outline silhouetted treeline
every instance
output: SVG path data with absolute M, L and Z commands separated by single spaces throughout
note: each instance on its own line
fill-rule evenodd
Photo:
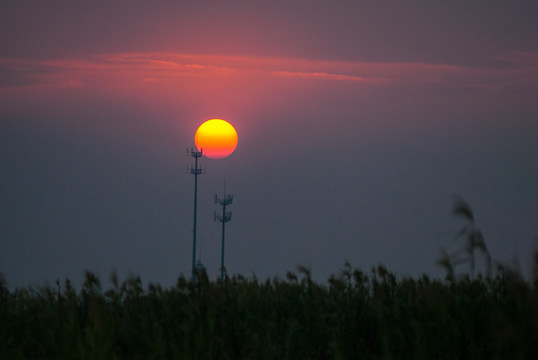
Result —
M 180 276 L 175 287 L 165 289 L 153 283 L 144 288 L 139 277 L 131 277 L 119 284 L 116 274 L 111 275 L 111 286 L 104 290 L 98 277 L 87 271 L 82 289 L 78 293 L 68 282 L 40 289 L 18 289 L 10 293 L 2 281 L 0 301 L 0 359 L 391 359 L 530 359 L 538 353 L 538 282 L 528 283 L 516 272 L 499 268 L 494 276 L 486 278 L 450 277 L 443 281 L 427 277 L 398 279 L 382 265 L 366 273 L 347 264 L 338 276 L 331 277 L 325 286 L 312 281 L 308 270 L 301 267 L 297 274 L 288 273 L 286 279 L 272 279 L 261 282 L 256 279 L 237 276 L 211 282 L 205 273 L 200 273 L 197 282 L 191 282 Z

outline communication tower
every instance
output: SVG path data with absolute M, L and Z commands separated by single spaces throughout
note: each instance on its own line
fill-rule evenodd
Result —
M 233 195 L 226 195 L 226 192 L 224 190 L 224 196 L 220 199 L 216 193 L 214 199 L 215 204 L 221 205 L 223 209 L 222 211 L 222 215 L 218 215 L 214 211 L 214 220 L 222 223 L 222 238 L 221 259 L 221 280 L 224 280 L 225 271 L 224 262 L 225 238 L 225 224 L 230 221 L 231 221 L 232 213 L 226 210 L 226 206 L 231 205 L 233 201 Z
M 197 148 L 191 148 L 189 153 L 189 150 L 187 150 L 190 156 L 194 158 L 195 162 L 194 167 L 191 166 L 190 172 L 194 175 L 195 179 L 194 192 L 194 205 L 193 228 L 193 240 L 192 263 L 192 282 L 196 281 L 196 239 L 197 217 L 197 178 L 202 172 L 202 168 L 198 166 L 198 159 L 203 156 L 203 149 L 198 150 Z

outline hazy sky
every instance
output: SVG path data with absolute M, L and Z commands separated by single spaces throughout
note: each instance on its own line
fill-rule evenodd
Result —
M 381 262 L 401 276 L 427 273 L 443 277 L 443 272 L 435 263 L 441 247 L 457 249 L 452 240 L 462 223 L 450 216 L 455 193 L 470 202 L 493 258 L 511 264 L 517 258 L 527 274 L 538 235 L 538 11 L 537 1 L 282 1 L 278 0 L 208 1 L 59 1 L 5 0 L 0 3 L 0 269 L 11 287 L 51 283 L 66 277 L 79 282 L 85 269 L 99 273 L 105 284 L 112 269 L 124 277 L 133 272 L 144 280 L 171 286 L 180 274 L 190 276 L 191 263 L 194 177 L 187 171 L 192 163 L 185 150 L 194 146 L 194 133 L 199 125 L 210 118 L 224 118 L 236 127 L 240 141 L 235 153 L 223 160 L 201 159 L 206 173 L 199 177 L 198 249 L 212 279 L 219 276 L 221 225 L 213 221 L 213 196 L 226 190 L 234 195 L 233 220 L 227 225 L 226 264 L 229 272 L 264 278 L 296 270 L 297 265 L 309 266 L 315 279 L 324 281 L 347 261 L 365 270 Z

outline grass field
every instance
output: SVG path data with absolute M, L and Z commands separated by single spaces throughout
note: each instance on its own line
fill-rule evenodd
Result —
M 296 359 L 531 359 L 538 351 L 538 282 L 530 283 L 522 278 L 519 273 L 499 267 L 491 277 L 449 276 L 443 280 L 427 277 L 398 279 L 382 265 L 365 272 L 346 264 L 338 276 L 331 277 L 326 286 L 312 282 L 308 269 L 300 267 L 297 273 L 288 273 L 285 279 L 268 279 L 264 281 L 240 276 L 228 277 L 223 281 L 210 281 L 203 271 L 195 283 L 180 276 L 175 287 L 164 289 L 155 283 L 143 288 L 140 277 L 131 277 L 120 283 L 115 274 L 111 275 L 109 288 L 103 289 L 100 279 L 90 272 L 86 273 L 83 287 L 77 292 L 68 282 L 38 289 L 20 289 L 10 292 L 2 281 L 0 301 L 0 359 Z
M 174 287 L 166 288 L 151 283 L 144 289 L 140 277 L 130 277 L 120 282 L 115 272 L 110 275 L 110 285 L 105 288 L 97 275 L 86 271 L 82 288 L 78 292 L 68 280 L 50 287 L 9 290 L 0 273 L 0 359 L 535 359 L 538 352 L 538 250 L 534 254 L 533 280 L 527 282 L 517 270 L 497 264 L 495 269 L 480 229 L 474 224 L 474 216 L 468 204 L 458 198 L 453 209 L 453 215 L 463 218 L 464 225 L 454 238 L 459 247 L 452 254 L 443 249 L 437 263 L 447 271 L 444 279 L 433 279 L 425 274 L 418 278 L 398 278 L 381 264 L 366 272 L 348 263 L 324 284 L 313 282 L 308 268 L 299 267 L 296 273 L 288 272 L 285 279 L 276 278 L 259 281 L 255 276 L 248 278 L 239 275 L 211 281 L 203 270 L 194 282 L 180 275 Z M 476 256 L 486 259 L 484 269 L 476 268 Z

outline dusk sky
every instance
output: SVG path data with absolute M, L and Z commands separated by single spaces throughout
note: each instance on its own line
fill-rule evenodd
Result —
M 264 278 L 284 275 L 302 265 L 311 269 L 314 279 L 323 281 L 340 270 L 346 261 L 366 271 L 380 262 L 400 276 L 445 275 L 436 263 L 441 248 L 457 249 L 453 239 L 463 223 L 450 214 L 456 194 L 470 203 L 493 260 L 513 265 L 518 260 L 524 274 L 530 273 L 531 255 L 538 244 L 538 1 L 282 1 L 278 0 L 186 1 L 73 1 L 3 0 L 0 4 L 0 268 L 10 287 L 52 284 L 67 277 L 79 284 L 86 269 L 98 273 L 107 287 L 109 273 L 116 269 L 121 279 L 130 274 L 140 275 L 143 281 L 172 286 L 180 274 L 191 276 L 194 177 L 188 170 L 193 162 L 185 150 L 194 146 L 194 134 L 199 125 L 212 118 L 225 119 L 236 128 L 239 140 L 235 153 L 223 159 L 201 158 L 204 174 L 198 178 L 198 254 L 213 280 L 217 278 L 220 264 L 221 226 L 213 218 L 213 194 L 233 193 L 232 220 L 226 227 L 226 265 L 229 273 Z

